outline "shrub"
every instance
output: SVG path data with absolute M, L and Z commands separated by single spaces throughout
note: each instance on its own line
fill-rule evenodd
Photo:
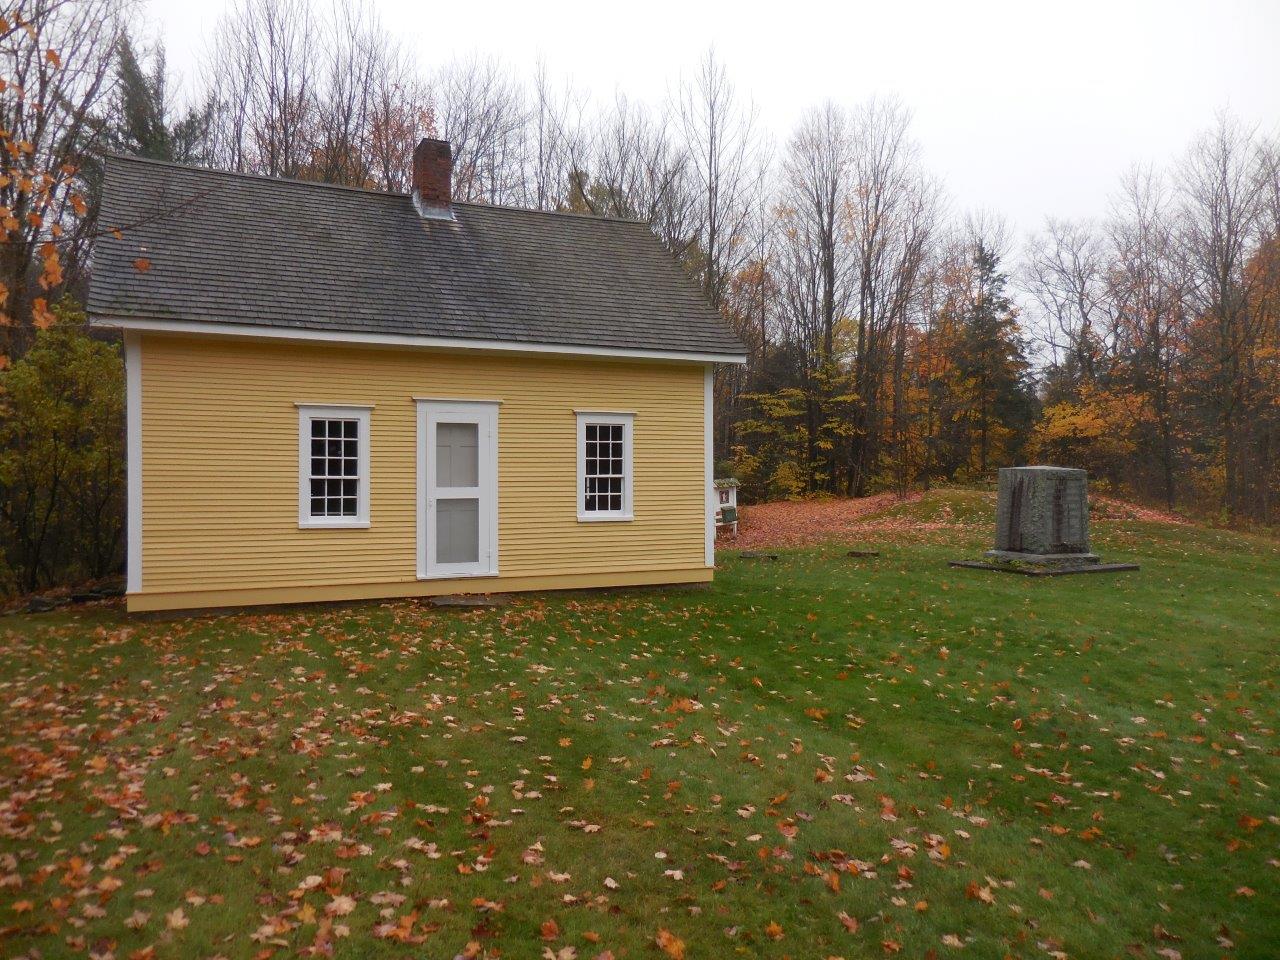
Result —
M 58 308 L 59 323 L 39 333 L 30 350 L 0 375 L 0 554 L 0 589 L 29 591 L 56 584 L 69 584 L 118 572 L 122 568 L 125 489 L 123 362 L 117 345 L 96 341 L 84 333 L 82 312 L 64 304 Z
M 800 464 L 788 460 L 778 464 L 770 477 L 768 486 L 769 494 L 772 499 L 793 499 L 799 497 L 806 490 L 806 475 L 804 469 Z

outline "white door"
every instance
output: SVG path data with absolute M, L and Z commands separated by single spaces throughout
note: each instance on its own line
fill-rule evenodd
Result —
M 418 401 L 418 574 L 422 579 L 496 575 L 497 571 L 497 404 L 473 402 Z

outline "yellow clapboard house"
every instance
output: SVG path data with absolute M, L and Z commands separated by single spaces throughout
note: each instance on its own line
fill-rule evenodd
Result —
M 713 574 L 712 375 L 714 364 L 743 362 L 743 349 L 644 223 L 451 202 L 449 144 L 425 139 L 415 151 L 411 194 L 395 194 L 221 172 L 125 157 L 109 158 L 88 309 L 95 325 L 124 330 L 127 373 L 129 517 L 128 604 L 130 611 L 709 581 Z

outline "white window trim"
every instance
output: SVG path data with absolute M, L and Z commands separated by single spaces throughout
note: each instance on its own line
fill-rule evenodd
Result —
M 579 522 L 624 522 L 634 520 L 633 501 L 634 458 L 633 453 L 634 413 L 620 412 L 575 410 L 577 425 L 576 438 L 577 462 L 577 505 L 576 514 Z M 624 466 L 623 505 L 621 511 L 597 511 L 589 512 L 585 510 L 585 461 L 586 425 L 591 424 L 623 424 L 623 460 Z
M 475 577 L 495 577 L 499 575 L 498 437 L 500 400 L 439 400 L 415 397 L 417 438 L 416 445 L 416 575 L 419 580 L 460 579 Z M 473 565 L 434 564 L 430 562 L 430 551 L 433 541 L 429 528 L 430 519 L 428 505 L 430 436 L 429 419 L 433 414 L 446 416 L 451 413 L 465 416 L 479 414 L 483 427 L 479 466 L 481 485 L 491 505 L 491 515 L 487 520 L 486 558 Z
M 299 414 L 298 432 L 299 440 L 298 481 L 299 501 L 298 525 L 300 529 L 365 529 L 370 527 L 369 493 L 370 487 L 370 426 L 372 405 L 327 405 L 300 403 L 297 406 Z M 311 515 L 310 494 L 311 424 L 312 419 L 354 419 L 359 421 L 357 511 L 356 517 L 315 517 Z

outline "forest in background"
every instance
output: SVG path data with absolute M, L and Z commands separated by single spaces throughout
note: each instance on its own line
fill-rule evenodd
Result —
M 440 136 L 454 145 L 456 199 L 645 220 L 748 346 L 748 364 L 716 372 L 716 474 L 737 476 L 745 501 L 986 481 L 999 466 L 1038 461 L 1084 467 L 1104 489 L 1235 523 L 1276 524 L 1280 486 L 1280 138 L 1222 113 L 1177 157 L 1118 175 L 1107 217 L 1089 221 L 1047 220 L 1032 236 L 1016 236 L 995 212 L 958 210 L 912 135 L 910 106 L 892 99 L 818 100 L 784 138 L 774 139 L 714 52 L 680 74 L 663 104 L 591 97 L 541 67 L 524 77 L 497 60 L 473 57 L 427 67 L 358 0 L 323 7 L 298 0 L 238 0 L 220 23 L 195 74 L 173 77 L 161 49 L 140 39 L 138 8 L 127 0 L 21 0 L 0 15 L 0 370 L 0 481 L 0 515 L 7 546 L 0 579 L 22 587 L 111 572 L 120 562 L 123 469 L 118 425 L 100 409 L 111 344 L 74 335 L 91 266 L 102 155 L 112 151 L 252 173 L 403 191 L 418 137 Z

